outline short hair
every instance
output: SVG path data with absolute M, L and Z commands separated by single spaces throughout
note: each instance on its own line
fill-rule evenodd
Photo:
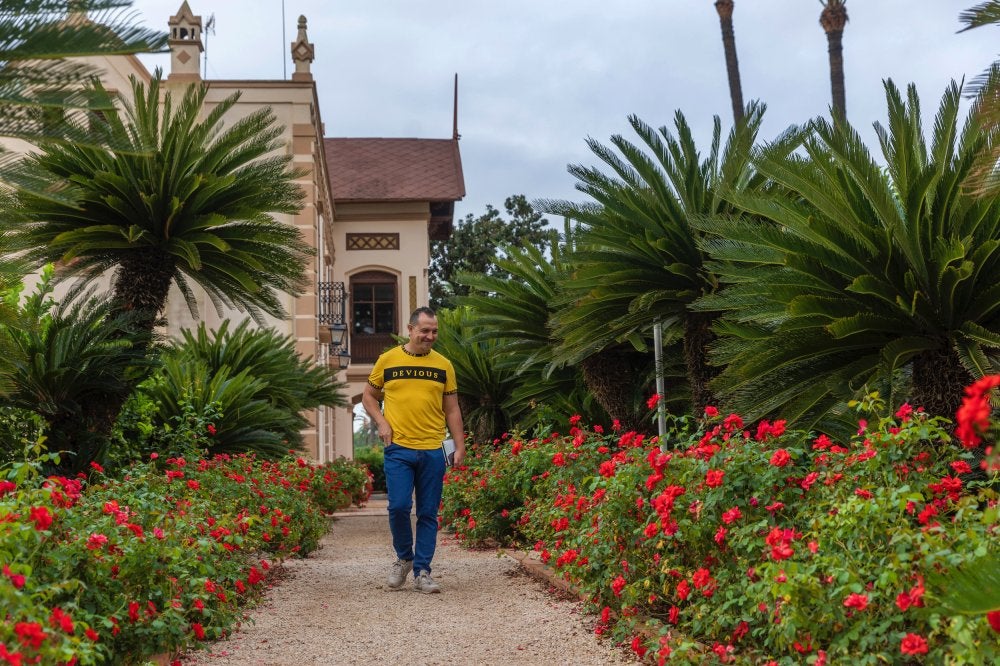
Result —
M 418 324 L 420 315 L 423 314 L 436 319 L 436 313 L 432 308 L 424 306 L 418 308 L 411 313 L 409 320 L 409 325 L 415 326 Z

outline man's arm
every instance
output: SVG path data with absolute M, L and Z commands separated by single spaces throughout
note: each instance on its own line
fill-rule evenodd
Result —
M 463 420 L 457 393 L 443 395 L 443 408 L 449 432 L 455 443 L 454 464 L 457 466 L 463 464 L 465 455 L 465 437 Z
M 381 411 L 380 404 L 384 396 L 383 392 L 376 389 L 370 384 L 366 384 L 364 388 L 362 399 L 362 404 L 368 414 L 376 424 L 380 438 L 387 447 L 392 441 L 393 432 L 392 428 Z

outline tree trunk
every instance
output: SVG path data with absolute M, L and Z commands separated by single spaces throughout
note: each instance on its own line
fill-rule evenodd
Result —
M 685 333 L 683 341 L 683 350 L 687 374 L 691 392 L 692 414 L 701 417 L 707 405 L 716 405 L 716 399 L 708 384 L 717 375 L 717 370 L 707 363 L 707 347 L 716 337 L 710 328 L 715 318 L 711 313 L 694 312 L 687 315 L 685 321 Z
M 744 113 L 744 107 L 742 91 L 732 18 L 734 9 L 734 0 L 718 0 L 714 3 L 719 15 L 732 106 L 734 122 L 738 123 L 742 118 Z
M 962 398 L 964 388 L 972 382 L 973 378 L 961 364 L 955 352 L 950 347 L 938 350 L 925 352 L 915 357 L 912 363 L 912 404 L 916 407 L 923 407 L 928 414 L 954 419 Z
M 835 119 L 846 119 L 846 100 L 842 46 L 842 31 L 827 32 L 832 100 L 832 106 Z
M 846 100 L 842 46 L 842 38 L 844 29 L 848 20 L 848 15 L 845 4 L 845 0 L 826 0 L 820 19 L 820 24 L 827 35 L 831 85 L 833 118 L 835 122 L 846 119 Z
M 501 407 L 494 402 L 492 396 L 473 396 L 459 393 L 458 398 L 460 408 L 463 414 L 465 429 L 471 434 L 472 442 L 483 444 L 489 444 L 507 430 L 508 426 Z
M 605 410 L 611 418 L 618 420 L 624 430 L 644 431 L 649 428 L 643 426 L 640 415 L 636 409 L 636 400 L 637 390 L 643 383 L 643 370 L 648 363 L 647 355 L 639 353 L 624 344 L 604 349 L 588 357 L 581 362 L 583 377 L 588 390 Z
M 115 302 L 120 310 L 139 313 L 144 321 L 148 316 L 151 329 L 156 317 L 164 310 L 177 262 L 168 254 L 155 248 L 135 252 L 120 263 L 114 275 L 113 288 Z
M 120 264 L 114 275 L 113 284 L 115 307 L 119 312 L 135 312 L 137 317 L 134 324 L 140 333 L 151 334 L 165 305 L 174 273 L 175 263 L 169 255 L 153 249 L 139 252 Z M 65 436 L 77 453 L 75 460 L 70 464 L 74 471 L 84 470 L 100 451 L 102 441 L 106 442 L 123 406 L 131 393 L 131 387 L 124 390 L 91 396 L 86 402 L 82 402 L 79 415 L 70 423 L 54 424 L 53 430 L 65 430 Z M 79 429 L 75 432 L 65 427 L 71 425 Z M 148 342 L 152 338 L 147 336 L 142 338 Z M 65 461 L 61 466 L 68 467 Z

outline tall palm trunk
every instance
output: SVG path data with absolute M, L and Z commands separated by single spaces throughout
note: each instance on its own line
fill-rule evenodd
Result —
M 964 387 L 973 382 L 973 377 L 965 370 L 955 352 L 949 348 L 922 353 L 913 360 L 912 381 L 913 385 L 911 397 L 914 406 L 922 406 L 929 414 L 953 419 L 961 401 Z
M 588 390 L 605 410 L 611 418 L 617 419 L 625 430 L 642 430 L 641 416 L 637 413 L 635 402 L 636 390 L 643 381 L 643 370 L 648 361 L 646 355 L 637 352 L 629 346 L 620 345 L 606 348 L 588 357 L 581 362 L 583 377 Z
M 734 0 L 717 0 L 714 4 L 719 16 L 727 70 L 734 122 L 738 123 L 744 115 L 744 107 L 742 91 L 732 18 L 734 9 Z
M 710 381 L 718 372 L 707 363 L 707 347 L 716 337 L 710 328 L 715 316 L 710 313 L 691 313 L 686 316 L 683 349 L 687 374 L 691 392 L 692 413 L 697 416 L 703 415 L 705 406 L 717 404 L 714 394 L 709 387 Z
M 842 38 L 844 29 L 848 20 L 848 14 L 846 8 L 846 0 L 825 0 L 820 19 L 820 23 L 827 35 L 833 112 L 835 120 L 846 118 L 846 100 L 842 45 Z

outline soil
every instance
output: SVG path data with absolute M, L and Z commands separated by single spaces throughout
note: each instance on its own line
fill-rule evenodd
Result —
M 304 559 L 286 561 L 262 604 L 249 613 L 248 621 L 227 640 L 211 643 L 205 649 L 181 655 L 181 664 L 220 666 L 272 666 L 406 664 L 435 665 L 564 664 L 578 666 L 636 663 L 627 652 L 594 634 L 595 617 L 585 613 L 579 600 L 529 575 L 517 560 L 496 550 L 471 550 L 463 547 L 447 532 L 440 533 L 432 573 L 442 588 L 441 594 L 423 594 L 412 589 L 412 577 L 400 591 L 387 588 L 385 581 L 393 557 L 384 502 L 336 514 L 330 533 L 323 540 L 320 549 Z

